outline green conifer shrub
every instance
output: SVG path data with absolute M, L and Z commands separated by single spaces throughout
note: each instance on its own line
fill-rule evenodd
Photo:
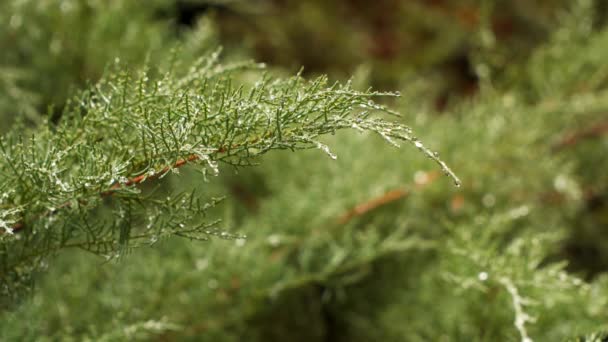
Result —
M 0 140 L 0 262 L 1 300 L 0 340 L 24 340 L 365 341 L 560 341 L 602 341 L 608 328 L 608 259 L 604 245 L 606 222 L 606 112 L 608 108 L 606 31 L 596 2 L 583 0 L 568 4 L 541 2 L 533 12 L 520 11 L 524 2 L 513 2 L 513 12 L 524 13 L 544 31 L 521 57 L 506 65 L 510 55 L 483 25 L 470 41 L 481 48 L 470 59 L 479 81 L 479 94 L 436 113 L 437 77 L 393 76 L 401 95 L 366 90 L 382 72 L 361 66 L 351 81 L 335 82 L 324 76 L 291 76 L 283 70 L 242 61 L 243 48 L 219 53 L 215 24 L 206 18 L 193 27 L 177 29 L 164 14 L 173 7 L 173 1 L 156 1 L 129 21 L 136 2 L 64 2 L 108 19 L 76 24 L 79 34 L 99 31 L 95 45 L 104 52 L 73 48 L 74 58 L 95 58 L 94 73 L 84 75 L 47 57 L 50 47 L 23 33 L 16 44 L 14 26 L 0 25 L 0 39 L 11 52 L 29 46 L 35 59 L 4 58 L 1 71 L 35 80 L 39 70 L 58 75 L 57 88 L 6 76 L 0 116 L 16 119 Z M 30 20 L 25 27 L 52 35 L 55 23 L 82 17 L 61 9 L 62 1 L 48 1 L 46 6 L 60 10 L 35 12 L 39 2 L 10 0 L 0 15 L 4 24 L 19 15 Z M 145 38 L 114 53 L 103 48 L 127 41 L 128 31 L 103 30 L 115 21 L 129 24 Z M 331 11 L 310 3 L 311 11 L 330 16 Z M 226 2 L 245 17 L 249 8 Z M 394 149 L 391 144 L 410 142 L 414 148 Z M 333 75 L 345 70 L 338 58 Z M 67 83 L 79 88 L 68 96 Z M 55 101 L 58 107 L 49 111 L 44 108 Z M 443 162 L 455 168 L 460 181 Z M 408 70 L 407 65 L 388 70 Z

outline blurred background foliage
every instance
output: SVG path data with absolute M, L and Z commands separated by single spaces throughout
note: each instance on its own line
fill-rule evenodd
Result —
M 229 196 L 214 214 L 227 227 L 249 236 L 246 240 L 198 242 L 167 240 L 150 249 L 139 250 L 118 263 L 103 263 L 98 258 L 76 251 L 59 254 L 39 277 L 36 292 L 13 311 L 1 313 L 0 340 L 143 340 L 376 341 L 508 341 L 532 339 L 542 341 L 574 339 L 600 341 L 608 321 L 608 172 L 608 142 L 603 135 L 608 131 L 608 33 L 605 0 L 483 1 L 316 0 L 196 1 L 153 0 L 148 2 L 108 0 L 10 0 L 0 3 L 0 113 L 3 132 L 16 119 L 35 125 L 45 116 L 60 122 L 62 107 L 71 91 L 98 79 L 116 57 L 135 66 L 159 62 L 179 45 L 183 64 L 222 44 L 225 60 L 251 58 L 268 64 L 272 74 L 293 74 L 303 67 L 305 76 L 325 73 L 335 80 L 351 79 L 359 87 L 399 90 L 403 96 L 389 104 L 464 180 L 459 190 L 410 149 L 393 150 L 377 138 L 346 132 L 327 138 L 339 158 L 336 162 L 315 151 L 274 153 L 260 160 L 260 166 L 236 171 L 228 168 L 207 182 L 189 170 L 162 180 L 163 185 L 176 191 L 201 187 L 208 196 Z

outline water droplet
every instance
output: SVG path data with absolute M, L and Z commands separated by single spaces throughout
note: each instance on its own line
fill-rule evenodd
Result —
M 12 15 L 9 24 L 12 27 L 10 28 L 16 29 L 20 27 L 22 25 L 23 19 L 21 15 Z
M 209 260 L 207 259 L 197 259 L 193 266 L 199 271 L 201 271 L 205 269 L 209 266 Z
M 416 184 L 421 185 L 428 183 L 429 179 L 429 177 L 427 173 L 419 170 L 420 171 L 416 171 L 414 175 L 414 180 Z
M 485 194 L 482 199 L 482 202 L 485 207 L 492 207 L 495 205 L 496 201 L 496 199 L 494 195 L 489 193 L 487 194 Z
M 530 209 L 528 206 L 524 205 L 517 208 L 513 209 L 509 211 L 509 217 L 510 215 L 512 219 L 518 219 L 522 217 L 526 216 L 530 213 Z
M 279 245 L 281 241 L 281 237 L 279 235 L 275 234 L 271 235 L 267 238 L 268 243 L 272 246 L 277 246 Z
M 328 146 L 320 143 L 316 142 L 317 147 L 325 153 L 332 159 L 336 160 L 337 158 L 337 156 L 331 152 Z
M 205 258 L 206 259 L 197 259 L 195 262 L 195 268 L 200 271 L 201 271 L 207 268 L 209 264 L 209 260 Z
M 354 123 L 350 126 L 354 129 L 358 130 L 360 132 L 364 132 L 364 130 L 359 126 L 355 123 Z

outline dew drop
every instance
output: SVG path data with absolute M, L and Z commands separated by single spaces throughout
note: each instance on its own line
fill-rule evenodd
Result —
M 416 171 L 414 175 L 414 180 L 416 184 L 421 185 L 428 183 L 429 179 L 429 177 L 427 173 L 419 170 L 420 171 Z
M 268 243 L 273 246 L 277 246 L 279 245 L 281 241 L 281 237 L 279 235 L 273 234 L 274 235 L 270 235 L 267 239 Z
M 22 16 L 18 15 L 12 15 L 9 24 L 13 29 L 17 29 L 18 28 L 22 25 L 23 21 L 23 20 Z
M 318 148 L 328 155 L 331 159 L 336 160 L 337 158 L 337 156 L 331 152 L 328 146 L 317 142 L 316 144 Z
M 489 193 L 487 194 L 485 194 L 482 199 L 482 202 L 485 207 L 493 207 L 496 203 L 496 199 L 494 195 Z
M 206 259 L 197 259 L 195 263 L 195 268 L 200 271 L 205 269 L 207 268 L 209 264 L 209 260 L 205 258 Z

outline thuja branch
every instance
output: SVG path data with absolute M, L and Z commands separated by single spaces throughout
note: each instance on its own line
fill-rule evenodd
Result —
M 166 73 L 158 80 L 153 80 L 144 72 L 137 79 L 127 73 L 111 74 L 91 89 L 78 95 L 68 105 L 61 126 L 41 128 L 27 141 L 21 136 L 10 136 L 2 143 L 3 168 L 8 175 L 4 187 L 9 190 L 6 202 L 32 217 L 38 217 L 76 200 L 85 202 L 101 193 L 123 189 L 120 184 L 138 183 L 147 177 L 163 173 L 168 166 L 192 158 L 203 160 L 213 172 L 217 172 L 217 161 L 239 166 L 249 165 L 254 158 L 272 149 L 292 149 L 317 148 L 334 157 L 327 146 L 315 139 L 319 136 L 343 129 L 356 129 L 375 132 L 392 144 L 399 140 L 408 141 L 440 165 L 443 171 L 460 183 L 451 170 L 418 140 L 411 135 L 411 130 L 406 126 L 381 120 L 370 116 L 373 111 L 391 111 L 371 101 L 373 97 L 395 95 L 389 93 L 357 92 L 348 85 L 328 84 L 326 77 L 307 82 L 298 76 L 286 80 L 263 77 L 256 85 L 235 87 L 229 73 L 231 68 L 211 67 L 204 63 L 205 68 L 194 72 L 201 77 L 192 79 L 191 74 L 182 78 Z M 218 157 L 218 145 L 224 153 Z
M 337 228 L 344 227 L 353 220 L 361 217 L 385 206 L 403 199 L 410 195 L 414 192 L 422 189 L 431 184 L 439 177 L 439 173 L 435 171 L 428 171 L 426 172 L 418 171 L 421 172 L 417 174 L 416 181 L 414 186 L 404 187 L 390 190 L 385 193 L 384 194 L 365 201 L 356 205 L 345 212 L 338 217 L 334 219 L 335 223 L 330 223 L 329 225 Z M 328 225 L 312 229 L 310 236 L 314 236 L 319 234 L 328 230 Z M 306 240 L 301 239 L 294 241 L 294 244 L 299 246 L 303 244 Z
M 128 179 L 125 183 L 116 182 L 106 191 L 100 193 L 101 198 L 113 195 L 115 191 L 125 187 L 137 185 L 149 180 L 154 180 L 164 175 L 174 169 L 180 168 L 188 163 L 201 159 L 196 155 L 191 155 L 186 158 L 177 160 L 171 167 L 169 166 L 164 167 L 160 172 L 153 174 L 144 174 Z M 26 226 L 21 222 L 20 222 L 12 226 L 11 233 L 17 233 Z M 69 202 L 66 202 L 57 209 L 68 207 L 73 203 Z M 45 216 L 54 214 L 53 212 L 47 211 Z M 4 231 L 0 231 L 0 235 L 6 232 Z M 218 152 L 223 151 L 223 149 L 219 149 Z
M 209 235 L 232 236 L 209 228 L 202 216 L 209 205 L 201 203 L 200 195 L 170 196 L 162 200 L 141 193 L 135 185 L 156 179 L 193 161 L 203 173 L 219 173 L 219 162 L 237 167 L 252 165 L 258 157 L 272 150 L 286 149 L 295 150 L 315 148 L 336 159 L 329 147 L 319 141 L 319 136 L 345 129 L 374 132 L 394 146 L 400 141 L 408 142 L 434 161 L 459 185 L 459 180 L 443 161 L 413 136 L 410 128 L 402 124 L 373 117 L 374 113 L 391 111 L 372 100 L 377 97 L 396 94 L 353 90 L 349 84 L 329 84 L 325 76 L 308 82 L 299 76 L 286 79 L 274 79 L 264 75 L 254 84 L 235 85 L 237 81 L 232 72 L 243 68 L 258 69 L 256 64 L 223 67 L 217 63 L 217 54 L 200 60 L 185 73 L 146 69 L 136 75 L 117 68 L 89 89 L 79 93 L 67 104 L 58 126 L 45 125 L 32 129 L 18 128 L 0 139 L 0 213 L 0 228 L 9 233 L 28 230 L 19 240 L 14 234 L 0 234 L 0 257 L 7 261 L 1 270 L 2 278 L 32 250 L 52 252 L 75 243 L 96 254 L 111 255 L 114 250 L 132 247 L 133 236 L 149 236 L 152 243 L 160 237 L 175 235 L 204 240 Z M 103 215 L 94 215 L 95 210 L 112 211 Z M 112 203 L 103 203 L 102 198 L 114 197 Z
M 108 190 L 104 191 L 99 194 L 102 197 L 112 196 L 114 193 L 122 188 L 137 185 L 143 183 L 143 182 L 157 179 L 163 176 L 172 170 L 174 170 L 186 165 L 186 164 L 200 160 L 201 156 L 193 154 L 182 159 L 178 159 L 172 166 L 164 166 L 159 172 L 142 174 L 128 179 L 124 182 L 115 182 Z M 9 231 L 12 233 L 17 233 L 26 226 L 21 222 L 15 223 Z M 65 202 L 53 211 L 47 211 L 44 216 L 52 215 L 55 211 L 55 210 L 71 206 L 73 202 Z M 217 149 L 216 153 L 222 153 L 228 149 L 222 147 Z M 6 231 L 0 231 L 0 235 L 6 233 Z

